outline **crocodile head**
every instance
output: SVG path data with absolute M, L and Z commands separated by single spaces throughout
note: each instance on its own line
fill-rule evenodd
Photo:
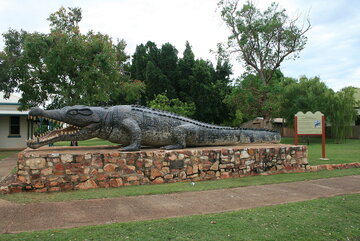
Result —
M 45 110 L 35 107 L 30 109 L 29 115 L 29 119 L 36 120 L 41 118 L 49 122 L 53 122 L 53 126 L 61 128 L 40 134 L 27 141 L 27 146 L 34 149 L 38 148 L 45 145 L 60 141 L 71 141 L 84 140 L 96 137 L 101 126 L 102 116 L 101 107 L 73 106 L 68 106 L 61 109 Z

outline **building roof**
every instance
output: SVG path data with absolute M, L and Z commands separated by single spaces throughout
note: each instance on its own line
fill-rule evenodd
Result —
M 15 95 L 10 95 L 8 99 L 5 99 L 4 97 L 4 93 L 2 92 L 0 92 L 0 116 L 11 116 L 28 115 L 29 111 L 18 111 L 17 108 L 20 105 L 19 100 L 21 98 Z M 10 108 L 5 106 L 13 106 L 13 108 Z M 3 106 L 4 108 L 1 107 Z
M 29 111 L 25 111 L 9 110 L 0 110 L 0 116 L 15 116 L 24 115 L 24 116 L 28 115 Z
M 273 118 L 272 121 L 274 123 L 286 123 L 286 120 L 283 118 Z

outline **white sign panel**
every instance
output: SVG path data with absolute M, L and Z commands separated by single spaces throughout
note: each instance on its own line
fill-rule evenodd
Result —
M 295 115 L 297 118 L 297 126 L 298 134 L 317 134 L 321 135 L 322 133 L 322 118 L 324 115 L 320 112 L 318 111 L 314 113 L 308 111 L 304 114 L 303 112 L 299 112 Z

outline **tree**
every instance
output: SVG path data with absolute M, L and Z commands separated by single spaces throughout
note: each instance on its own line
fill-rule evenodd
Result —
M 192 71 L 193 75 L 189 76 L 189 81 L 188 98 L 188 102 L 195 102 L 197 112 L 195 113 L 194 118 L 201 121 L 213 122 L 212 115 L 214 110 L 211 104 L 212 99 L 218 97 L 213 95 L 212 89 L 214 69 L 211 62 L 201 59 L 196 59 L 194 67 Z
M 143 81 L 145 81 L 146 77 L 146 66 L 148 61 L 147 57 L 146 48 L 143 44 L 141 44 L 137 46 L 135 52 L 132 57 L 132 61 L 130 69 L 131 73 L 131 78 Z
M 230 82 L 231 66 L 228 59 L 219 56 L 215 69 L 211 62 L 206 60 L 200 59 L 195 60 L 195 56 L 191 49 L 191 45 L 187 41 L 182 59 L 177 57 L 178 52 L 174 46 L 169 43 L 163 44 L 159 50 L 153 42 L 148 41 L 146 45 L 138 45 L 134 54 L 131 68 L 132 78 L 143 78 L 146 86 L 145 91 L 145 97 L 143 103 L 149 103 L 156 98 L 159 98 L 159 94 L 164 95 L 170 100 L 176 100 L 177 98 L 182 102 L 190 105 L 194 104 L 197 111 L 193 113 L 193 117 L 199 120 L 217 124 L 222 123 L 229 118 L 229 110 L 223 100 L 230 91 Z M 146 61 L 146 66 L 144 70 L 143 66 Z
M 167 43 L 163 44 L 160 51 L 159 62 L 159 67 L 164 75 L 167 77 L 167 81 L 168 85 L 167 89 L 166 96 L 170 98 L 174 98 L 177 97 L 176 90 L 178 75 L 177 69 L 178 59 L 178 55 L 177 57 L 178 52 L 176 48 L 172 45 L 170 43 Z
M 293 126 L 294 115 L 299 111 L 305 112 L 309 111 L 314 112 L 319 111 L 324 114 L 327 122 L 331 124 L 331 135 L 339 143 L 351 135 L 351 124 L 355 121 L 357 114 L 355 108 L 357 105 L 354 95 L 354 88 L 351 87 L 345 88 L 338 92 L 335 92 L 326 86 L 318 77 L 310 78 L 310 79 L 304 76 L 298 80 L 292 79 L 287 79 L 285 82 L 283 94 L 281 96 L 282 101 L 281 110 L 281 116 L 286 118 L 288 124 Z
M 305 35 L 311 26 L 308 19 L 307 25 L 302 27 L 297 26 L 298 18 L 290 19 L 287 15 L 285 9 L 279 9 L 278 4 L 273 3 L 262 13 L 253 3 L 249 1 L 240 8 L 238 8 L 239 0 L 221 0 L 218 4 L 221 11 L 221 17 L 231 31 L 226 48 L 231 53 L 236 53 L 244 64 L 248 72 L 256 74 L 265 86 L 269 85 L 276 71 L 284 60 L 292 57 L 297 58 L 300 51 L 305 47 L 307 39 Z M 266 102 L 266 94 L 262 101 L 258 104 L 259 108 Z M 265 111 L 263 118 L 270 118 L 271 113 Z
M 4 91 L 5 97 L 9 97 L 9 96 L 19 84 L 19 80 L 24 73 L 23 65 L 20 60 L 22 55 L 23 49 L 22 51 L 21 45 L 23 41 L 24 37 L 26 33 L 25 31 L 17 31 L 10 29 L 7 33 L 3 34 L 5 43 L 4 51 L 0 51 L 0 90 Z
M 332 90 L 327 87 L 325 83 L 321 81 L 319 77 L 309 78 L 302 76 L 299 80 L 287 78 L 286 82 L 283 84 L 284 88 L 282 92 L 281 99 L 282 99 L 280 108 L 281 112 L 281 116 L 286 119 L 288 124 L 292 126 L 293 124 L 295 114 L 299 111 L 306 113 L 308 111 L 314 112 L 319 111 L 325 114 L 328 119 L 329 110 L 330 111 L 329 107 L 333 97 L 334 93 Z
M 149 107 L 153 108 L 167 111 L 179 114 L 180 115 L 190 117 L 194 115 L 195 111 L 195 105 L 194 103 L 190 103 L 182 102 L 177 98 L 173 99 L 169 99 L 166 95 L 160 94 L 158 95 L 157 95 L 155 99 L 149 102 Z
M 132 79 L 136 79 L 138 80 L 145 81 L 146 77 L 146 67 L 149 61 L 153 63 L 154 66 L 159 66 L 159 60 L 160 50 L 159 50 L 154 42 L 148 41 L 145 45 L 141 44 L 137 46 L 134 55 L 133 53 L 131 68 L 131 73 Z
M 188 96 L 188 92 L 190 88 L 190 82 L 189 78 L 193 75 L 193 69 L 195 65 L 195 56 L 188 41 L 186 41 L 185 48 L 185 49 L 183 53 L 183 58 L 179 59 L 178 66 L 178 70 L 179 76 L 177 88 L 179 98 L 183 101 L 185 101 L 190 98 Z
M 212 122 L 217 123 L 228 124 L 230 117 L 230 110 L 228 106 L 224 101 L 227 96 L 231 93 L 232 86 L 231 85 L 232 80 L 229 78 L 232 73 L 232 67 L 229 61 L 229 59 L 218 56 L 214 74 L 213 75 L 214 80 L 212 86 L 213 98 L 211 98 L 212 102 L 212 118 L 213 116 Z
M 272 113 L 273 116 L 280 116 L 280 112 L 281 108 L 279 108 L 282 98 L 284 76 L 280 71 L 276 71 L 273 78 L 266 86 L 258 75 L 244 73 L 232 89 L 231 93 L 226 97 L 225 101 L 233 111 L 232 115 L 237 119 L 234 124 L 238 124 L 245 121 L 251 120 L 257 117 L 262 117 L 267 115 L 267 113 Z
M 214 68 L 213 64 L 209 61 L 201 59 L 195 59 L 195 56 L 188 41 L 185 43 L 185 49 L 183 53 L 183 57 L 178 61 L 178 81 L 177 90 L 180 101 L 191 102 L 195 103 L 197 112 L 193 115 L 196 119 L 207 122 L 220 124 L 228 120 L 229 116 L 229 110 L 223 101 L 226 95 L 228 95 L 230 91 L 230 76 L 232 73 L 231 66 L 228 59 L 222 56 L 217 56 L 216 68 Z
M 115 89 L 114 88 L 114 93 L 115 94 L 111 95 L 111 99 L 108 103 L 104 103 L 104 105 L 108 105 L 129 104 L 139 104 L 141 103 L 141 99 L 145 92 L 145 84 L 143 81 L 137 80 L 126 80 L 128 81 L 123 81 L 121 82 L 119 87 Z
M 22 92 L 21 102 L 24 108 L 31 106 L 60 107 L 65 105 L 84 104 L 89 105 L 106 104 L 116 99 L 121 83 L 129 78 L 125 75 L 126 63 L 128 58 L 124 50 L 126 45 L 123 40 L 114 45 L 109 37 L 100 33 L 95 33 L 91 31 L 85 35 L 80 33 L 79 24 L 81 20 L 81 8 L 61 8 L 56 12 L 51 14 L 49 18 L 51 28 L 49 34 L 37 33 L 30 33 L 23 31 L 10 30 L 3 35 L 5 40 L 5 48 L 1 55 L 0 69 L 6 69 L 7 75 L 1 75 L 5 83 L 1 88 L 8 94 L 16 88 Z
M 357 114 L 355 108 L 357 105 L 356 101 L 354 97 L 355 89 L 352 87 L 347 87 L 338 92 L 334 94 L 329 106 L 328 116 L 331 122 L 331 131 L 332 137 L 336 139 L 337 143 L 343 142 L 346 138 L 350 137 L 352 133 L 352 129 L 351 124 L 356 120 Z
M 163 45 L 159 50 L 154 42 L 148 41 L 145 45 L 141 44 L 136 47 L 136 50 L 133 56 L 131 68 L 132 78 L 135 79 L 144 81 L 146 84 L 145 98 L 143 98 L 143 103 L 154 99 L 156 95 L 163 93 L 170 98 L 176 97 L 176 93 L 175 89 L 177 78 L 177 74 L 176 69 L 178 57 L 176 48 L 169 43 Z
M 168 88 L 170 84 L 167 77 L 161 72 L 160 68 L 155 65 L 152 61 L 148 61 L 146 68 L 146 80 L 145 78 L 146 89 L 145 93 L 146 95 L 147 101 L 153 100 L 158 94 L 163 93 L 166 95 Z

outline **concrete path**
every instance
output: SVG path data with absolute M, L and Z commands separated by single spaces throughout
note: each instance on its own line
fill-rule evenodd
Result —
M 15 166 L 16 168 L 17 162 L 17 153 L 11 156 L 0 160 L 0 182 L 10 174 L 10 173 Z
M 9 233 L 59 228 L 67 228 L 92 225 L 145 220 L 166 218 L 237 210 L 308 200 L 345 194 L 360 193 L 360 175 L 350 176 L 299 182 L 254 186 L 217 190 L 159 195 L 153 195 L 77 201 L 58 202 L 50 203 L 15 204 L 0 199 L 0 233 Z

